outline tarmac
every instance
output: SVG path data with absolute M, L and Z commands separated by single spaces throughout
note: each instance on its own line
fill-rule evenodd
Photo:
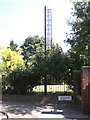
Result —
M 86 115 L 82 114 L 82 112 L 74 106 L 71 104 L 69 103 L 68 105 L 68 102 L 60 103 L 60 102 L 56 104 L 57 103 L 48 103 L 42 104 L 44 103 L 38 103 L 37 101 L 37 103 L 26 101 L 28 102 L 20 101 L 16 101 L 18 102 L 12 101 L 2 101 L 4 102 L 0 102 L 0 109 L 1 111 L 6 112 L 9 117 L 9 119 L 16 119 L 14 118 L 20 119 L 18 118 L 24 119 L 28 118 L 30 119 L 37 120 L 41 119 L 40 120 L 42 119 L 47 120 L 51 118 L 52 120 L 52 118 L 56 120 L 60 119 L 63 120 L 90 120 L 88 115 Z M 5 117 L 6 116 L 2 117 L 5 118 Z

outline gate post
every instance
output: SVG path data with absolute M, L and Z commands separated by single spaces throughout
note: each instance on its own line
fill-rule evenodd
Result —
M 82 112 L 85 114 L 90 114 L 90 66 L 83 66 L 82 69 L 82 82 L 81 80 L 82 89 L 81 93 L 82 97 Z

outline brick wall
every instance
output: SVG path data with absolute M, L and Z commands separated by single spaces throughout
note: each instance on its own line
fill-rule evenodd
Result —
M 82 112 L 86 114 L 88 114 L 89 113 L 90 115 L 90 66 L 83 66 L 82 69 L 82 77 L 81 86 L 82 90 L 81 88 L 82 103 L 82 107 L 81 105 L 82 109 Z
M 44 95 L 2 95 L 2 101 L 24 101 L 27 102 L 25 101 L 35 102 L 39 102 L 43 99 Z

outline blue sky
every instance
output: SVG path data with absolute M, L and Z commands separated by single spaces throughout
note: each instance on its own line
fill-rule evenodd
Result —
M 33 36 L 34 35 L 44 36 L 44 5 L 48 6 L 47 7 L 47 8 L 52 9 L 52 34 L 53 42 L 55 43 L 59 43 L 60 46 L 66 51 L 69 47 L 66 46 L 63 42 L 63 41 L 65 38 L 65 34 L 67 31 L 68 33 L 70 29 L 66 23 L 65 17 L 67 20 L 70 16 L 71 9 L 72 5 L 70 2 L 70 0 L 0 0 L 0 45 L 5 46 L 5 47 L 9 45 L 10 41 L 12 40 L 19 45 L 23 44 L 24 39 L 31 35 Z

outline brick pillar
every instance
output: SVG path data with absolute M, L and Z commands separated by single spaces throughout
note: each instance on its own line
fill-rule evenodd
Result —
M 88 114 L 89 113 L 90 115 L 90 66 L 83 66 L 82 69 L 82 82 L 81 80 L 82 89 L 81 93 L 82 97 L 82 112 L 86 114 Z

